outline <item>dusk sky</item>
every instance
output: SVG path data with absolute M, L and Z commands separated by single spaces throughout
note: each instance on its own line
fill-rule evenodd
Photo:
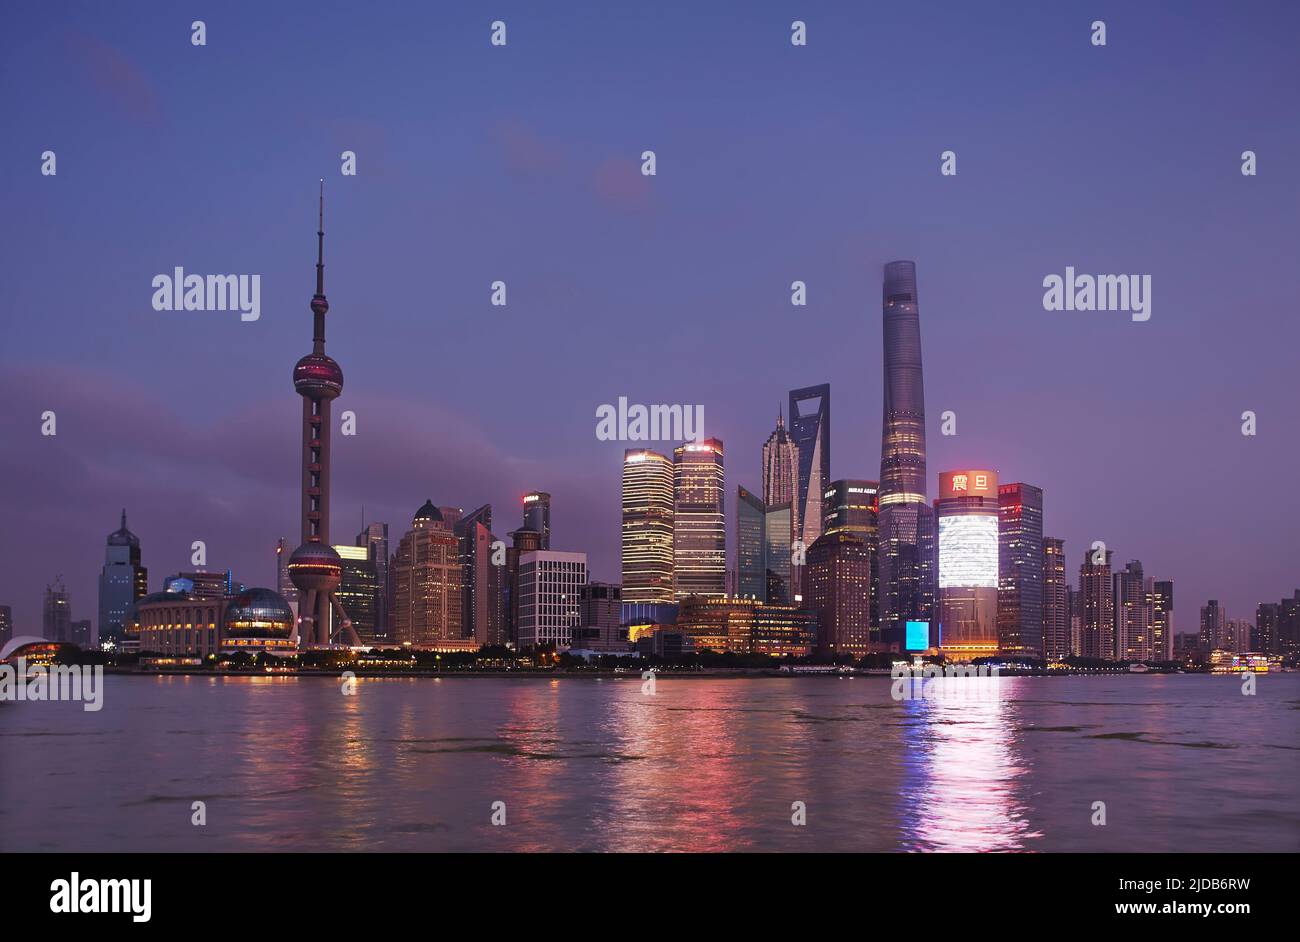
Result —
M 13 606 L 18 633 L 39 634 L 43 587 L 62 573 L 76 618 L 97 619 L 96 583 L 107 537 L 125 505 L 155 591 L 204 539 L 210 564 L 251 585 L 273 585 L 275 539 L 299 540 L 300 407 L 290 369 L 310 348 L 318 178 L 325 178 L 328 350 L 346 374 L 336 409 L 357 412 L 358 435 L 334 438 L 332 541 L 351 543 L 365 517 L 389 522 L 394 545 L 424 499 L 469 509 L 490 501 L 500 537 L 520 525 L 520 496 L 533 487 L 553 493 L 553 549 L 587 551 L 594 579 L 619 580 L 620 462 L 627 443 L 596 440 L 596 408 L 614 402 L 703 404 L 706 432 L 725 440 L 729 529 L 738 485 L 760 489 L 760 449 L 790 388 L 831 383 L 833 477 L 879 477 L 882 264 L 897 258 L 917 261 L 932 498 L 940 470 L 980 466 L 1045 489 L 1045 533 L 1064 538 L 1071 582 L 1092 540 L 1175 584 L 1175 630 L 1195 631 L 1204 600 L 1217 597 L 1235 619 L 1300 587 L 1298 250 L 1300 246 L 1300 7 L 1294 3 L 846 3 L 776 2 L 607 4 L 258 3 L 126 4 L 9 2 L 0 34 L 0 304 L 1 603 Z M 178 266 L 198 274 L 261 274 L 261 320 L 245 324 L 235 312 L 153 311 L 151 279 Z M 1066 270 L 1151 275 L 1152 319 L 1137 324 L 1124 312 L 1044 311 L 1042 280 Z M 508 46 L 489 45 L 491 20 L 507 22 Z M 807 21 L 808 46 L 790 45 L 791 20 Z M 792 280 L 808 283 L 807 307 L 790 305 Z M 508 306 L 490 305 L 490 283 L 508 283 Z M 957 152 L 957 176 L 940 175 L 940 152 Z M 357 176 L 340 175 L 341 151 L 357 152 Z M 191 20 L 207 23 L 207 46 L 191 46 Z M 57 436 L 40 435 L 42 411 L 57 412 Z M 938 434 L 944 410 L 957 413 L 957 436 Z M 1107 46 L 1089 43 L 1095 19 L 1107 22 Z M 657 152 L 657 176 L 639 173 L 645 149 Z M 1246 149 L 1258 154 L 1258 176 L 1239 172 Z M 40 174 L 43 151 L 57 153 L 57 176 Z M 1258 435 L 1241 434 L 1243 411 L 1258 414 Z

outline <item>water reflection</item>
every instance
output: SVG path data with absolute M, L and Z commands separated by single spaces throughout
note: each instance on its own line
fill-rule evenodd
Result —
M 1017 731 L 1016 711 L 1009 699 L 1016 680 L 1001 679 L 997 697 L 968 697 L 948 686 L 948 696 L 900 701 L 906 721 L 903 743 L 906 773 L 899 804 L 902 847 L 909 850 L 967 852 L 1025 850 L 1031 840 L 1040 836 L 1029 823 L 1030 811 L 1026 795 L 1028 766 Z
M 1300 775 L 1300 751 L 1294 747 L 1300 675 L 1276 675 L 1251 699 L 1218 678 L 1015 678 L 994 702 L 893 701 L 887 679 L 661 679 L 653 696 L 642 695 L 639 679 L 465 678 L 360 680 L 354 696 L 341 696 L 337 679 L 281 677 L 108 677 L 103 711 L 87 713 L 76 704 L 17 704 L 0 709 L 0 846 L 66 851 L 319 850 L 478 851 L 561 850 L 763 850 L 887 851 L 1300 849 L 1300 809 L 1293 783 Z M 1110 803 L 1107 828 L 1089 825 L 1088 803 L 1101 797 Z M 193 801 L 207 804 L 207 827 L 190 825 Z M 507 802 L 507 826 L 491 825 L 493 801 Z M 807 826 L 790 823 L 794 800 L 807 804 Z

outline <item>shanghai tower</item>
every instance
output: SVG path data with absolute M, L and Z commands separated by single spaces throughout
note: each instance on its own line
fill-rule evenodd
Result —
M 934 557 L 934 513 L 927 501 L 924 398 L 920 330 L 914 261 L 896 261 L 885 264 L 883 288 L 883 412 L 879 507 L 879 567 L 881 638 L 886 643 L 902 643 L 907 620 L 930 621 L 933 605 L 935 576 Z M 931 644 L 937 643 L 932 629 Z
M 342 581 L 342 559 L 330 543 L 329 528 L 331 404 L 342 392 L 343 376 L 340 365 L 325 353 L 325 317 L 330 307 L 324 293 L 323 234 L 323 181 L 321 187 L 315 293 L 309 305 L 313 313 L 313 351 L 300 359 L 293 370 L 294 388 L 303 399 L 301 500 L 302 504 L 302 542 L 286 564 L 291 580 L 300 592 L 298 639 L 302 646 L 327 646 L 339 640 L 356 646 L 360 641 L 335 593 Z M 331 632 L 331 612 L 339 616 L 339 631 Z

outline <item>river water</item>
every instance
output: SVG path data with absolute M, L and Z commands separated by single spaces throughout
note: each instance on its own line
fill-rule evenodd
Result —
M 1300 672 L 1260 676 L 1256 696 L 1244 696 L 1240 678 L 1197 675 L 1003 678 L 1000 698 L 991 702 L 894 701 L 889 678 L 659 678 L 653 694 L 643 693 L 641 679 L 490 677 L 362 679 L 346 697 L 338 681 L 319 677 L 108 676 L 101 712 L 87 712 L 77 703 L 17 703 L 0 706 L 0 850 L 126 851 L 428 850 L 432 851 L 661 850 L 978 851 L 1300 851 Z M 194 825 L 194 802 L 202 802 L 206 824 Z

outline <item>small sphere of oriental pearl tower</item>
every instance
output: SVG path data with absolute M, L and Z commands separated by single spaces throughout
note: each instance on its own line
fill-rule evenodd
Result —
M 296 363 L 293 373 L 294 388 L 303 398 L 302 442 L 302 543 L 290 556 L 286 567 L 293 583 L 300 591 L 298 639 L 303 646 L 358 645 L 360 640 L 335 593 L 342 580 L 342 560 L 329 541 L 331 403 L 342 393 L 343 377 L 340 365 L 325 353 L 325 316 L 330 307 L 324 293 L 323 270 L 323 180 L 321 185 L 316 292 L 310 304 L 314 319 L 313 350 Z M 332 615 L 338 616 L 332 627 Z

